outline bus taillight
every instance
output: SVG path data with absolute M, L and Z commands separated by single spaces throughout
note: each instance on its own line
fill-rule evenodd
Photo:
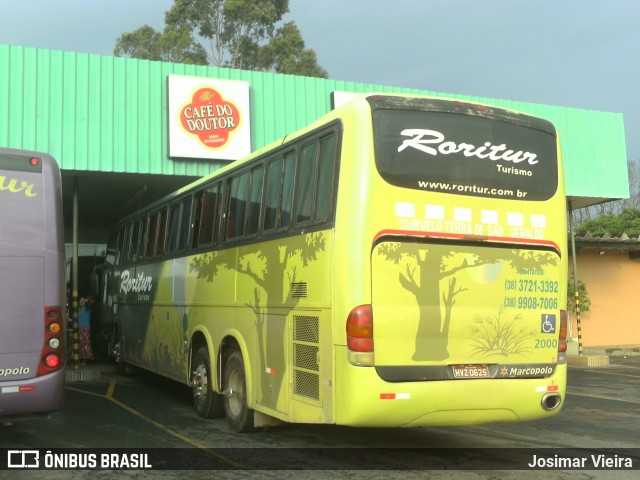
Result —
M 45 363 L 49 368 L 54 369 L 59 365 L 60 361 L 59 357 L 58 356 L 54 354 L 49 354 L 45 359 Z
M 567 342 L 568 328 L 568 315 L 566 310 L 560 310 L 560 326 L 559 331 L 558 354 L 558 363 L 565 363 L 566 361 Z
M 348 354 L 350 363 L 362 366 L 373 366 L 373 360 L 374 343 L 373 338 L 373 314 L 371 305 L 361 305 L 356 307 L 349 313 L 346 324 Z
M 64 366 L 65 344 L 62 311 L 60 307 L 45 307 L 44 318 L 45 323 L 44 342 L 41 357 L 41 361 L 39 366 L 37 375 L 39 376 L 48 374 L 60 369 Z

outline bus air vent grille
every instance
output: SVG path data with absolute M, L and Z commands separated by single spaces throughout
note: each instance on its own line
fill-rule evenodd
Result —
M 306 298 L 307 296 L 307 283 L 305 282 L 295 282 L 291 283 L 291 297 L 294 298 Z
M 318 401 L 320 400 L 320 384 L 319 329 L 319 317 L 293 315 L 293 393 L 295 395 Z

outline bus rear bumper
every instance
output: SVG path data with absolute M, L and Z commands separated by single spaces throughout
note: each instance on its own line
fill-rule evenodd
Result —
M 45 376 L 16 381 L 0 381 L 0 422 L 25 418 L 32 414 L 46 414 L 61 409 L 64 403 L 65 369 L 60 370 Z
M 499 422 L 518 422 L 550 417 L 558 413 L 564 404 L 566 377 L 566 365 L 559 365 L 551 376 L 543 378 L 511 379 L 481 379 L 404 382 L 393 383 L 382 380 L 372 367 L 349 366 L 336 371 L 334 413 L 335 422 L 342 425 L 382 427 L 415 426 L 446 426 L 469 425 Z M 346 350 L 338 347 L 337 354 L 346 356 Z

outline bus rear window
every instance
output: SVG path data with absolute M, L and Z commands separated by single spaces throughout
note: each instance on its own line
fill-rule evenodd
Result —
M 20 171 L 0 170 L 0 242 L 21 245 L 27 247 L 44 248 L 45 229 L 43 182 L 43 177 L 41 173 L 35 173 Z
M 510 121 L 484 117 L 478 114 L 468 115 L 439 112 L 383 109 L 373 111 L 376 166 L 380 174 L 387 182 L 400 187 L 429 191 L 486 197 L 540 201 L 550 199 L 558 189 L 558 166 L 555 137 L 552 133 L 525 126 Z

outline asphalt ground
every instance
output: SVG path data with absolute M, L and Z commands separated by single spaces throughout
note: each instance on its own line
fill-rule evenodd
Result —
M 466 427 L 363 429 L 326 425 L 279 425 L 244 436 L 230 432 L 224 419 L 202 420 L 193 409 L 190 390 L 184 386 L 149 373 L 139 372 L 126 376 L 117 374 L 111 365 L 100 363 L 83 367 L 85 373 L 68 382 L 64 409 L 45 421 L 28 421 L 0 426 L 0 449 L 65 449 L 69 451 L 111 451 L 122 447 L 136 452 L 151 449 L 156 467 L 169 467 L 175 459 L 158 459 L 157 452 L 183 452 L 193 467 L 222 472 L 224 478 L 300 478 L 303 469 L 309 478 L 326 478 L 329 472 L 343 472 L 333 478 L 460 478 L 451 473 L 465 474 L 465 478 L 538 478 L 533 471 L 520 471 L 520 458 L 508 458 L 506 463 L 495 462 L 497 452 L 515 452 L 529 455 L 533 452 L 561 454 L 569 452 L 604 454 L 618 458 L 635 457 L 640 447 L 640 356 L 610 356 L 610 365 L 599 367 L 569 366 L 567 397 L 561 413 L 549 419 L 515 424 L 494 424 Z M 134 478 L 148 472 L 115 469 L 92 471 L 33 471 L 30 478 Z M 584 470 L 564 471 L 554 470 L 536 471 L 550 478 L 589 478 L 636 478 L 639 464 L 634 469 Z M 153 470 L 161 478 L 202 478 L 203 470 L 170 475 L 169 471 Z M 0 471 L 0 478 L 15 478 L 28 472 Z M 504 470 L 511 465 L 518 467 L 518 476 Z M 234 476 L 244 470 L 246 477 Z

